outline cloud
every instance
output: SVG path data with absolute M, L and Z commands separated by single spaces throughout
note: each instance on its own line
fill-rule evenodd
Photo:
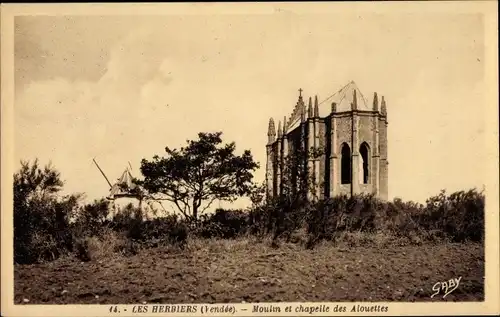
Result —
M 84 191 L 88 188 L 90 196 L 106 195 L 106 186 L 91 186 L 94 181 L 99 183 L 99 175 L 92 173 L 91 159 L 95 156 L 100 157 L 108 167 L 110 177 L 117 175 L 130 158 L 123 149 L 128 147 L 133 148 L 135 143 L 139 143 L 137 136 L 141 134 L 141 124 L 131 121 L 142 117 L 151 117 L 151 113 L 145 113 L 142 91 L 144 87 L 153 86 L 158 90 L 165 90 L 169 83 L 160 71 L 163 52 L 152 48 L 145 48 L 134 44 L 138 37 L 126 39 L 110 51 L 110 59 L 107 65 L 107 70 L 98 81 L 76 80 L 61 78 L 34 81 L 27 85 L 23 91 L 17 95 L 15 116 L 16 124 L 16 158 L 21 159 L 33 159 L 38 156 L 44 161 L 52 160 L 56 167 L 60 168 L 63 176 L 67 181 L 67 190 Z M 157 52 L 156 58 L 141 58 L 146 49 Z M 162 101 L 167 103 L 165 94 Z
M 236 103 L 227 109 L 227 100 L 221 100 L 227 87 L 220 87 L 220 82 L 225 80 L 225 70 L 217 71 L 214 59 L 209 64 L 202 58 L 177 58 L 175 48 L 171 51 L 165 41 L 158 41 L 158 30 L 136 30 L 116 43 L 110 50 L 105 72 L 97 81 L 73 79 L 63 77 L 33 81 L 17 94 L 15 118 L 16 122 L 16 159 L 33 159 L 38 156 L 43 162 L 52 161 L 67 181 L 65 188 L 68 192 L 84 191 L 92 198 L 107 195 L 107 185 L 92 164 L 92 158 L 96 156 L 110 179 L 118 177 L 129 160 L 137 172 L 140 159 L 162 153 L 165 146 L 180 146 L 189 138 L 194 138 L 199 131 L 217 131 L 221 129 L 221 121 L 234 120 L 225 130 L 229 136 L 248 132 L 240 129 L 246 123 L 241 121 L 244 114 Z M 213 56 L 207 52 L 205 56 Z

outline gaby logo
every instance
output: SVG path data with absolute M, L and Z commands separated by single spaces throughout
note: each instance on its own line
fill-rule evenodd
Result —
M 432 294 L 431 297 L 432 298 L 437 295 L 441 293 L 444 293 L 443 298 L 444 298 L 456 289 L 457 289 L 459 285 L 462 278 L 461 276 L 458 278 L 454 278 L 447 281 L 435 283 L 432 289 L 435 293 Z

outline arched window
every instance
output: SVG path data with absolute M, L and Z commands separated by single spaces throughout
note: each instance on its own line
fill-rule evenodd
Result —
M 367 143 L 363 142 L 360 147 L 360 153 L 362 161 L 361 172 L 360 170 L 360 175 L 362 175 L 362 183 L 364 184 L 368 184 L 369 182 L 369 147 Z
M 351 151 L 349 145 L 345 143 L 343 143 L 341 149 L 341 184 L 350 184 L 351 182 Z

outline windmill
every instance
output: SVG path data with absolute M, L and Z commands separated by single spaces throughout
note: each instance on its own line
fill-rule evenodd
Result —
M 119 210 L 129 205 L 143 210 L 142 205 L 142 198 L 139 193 L 135 191 L 136 186 L 133 182 L 133 177 L 128 166 L 124 170 L 119 178 L 113 184 L 109 179 L 104 172 L 97 162 L 95 158 L 92 160 L 106 181 L 109 186 L 109 194 L 105 197 L 112 202 L 112 204 L 115 210 Z
M 137 185 L 133 183 L 133 177 L 131 173 L 132 167 L 129 161 L 128 165 L 114 184 L 111 183 L 106 175 L 97 162 L 94 157 L 93 161 L 96 166 L 99 170 L 105 179 L 109 186 L 109 193 L 106 199 L 113 201 L 114 207 L 120 209 L 130 204 L 142 210 L 143 210 L 142 205 L 143 200 L 146 200 L 147 205 L 152 208 L 151 201 L 147 197 L 143 197 L 140 192 L 135 189 L 138 189 Z M 158 201 L 159 204 L 166 213 L 166 211 L 162 203 Z
M 110 194 L 106 197 L 110 200 L 112 200 L 123 197 L 138 198 L 138 195 L 132 192 L 131 190 L 135 189 L 136 185 L 132 183 L 133 178 L 131 172 L 127 166 L 119 179 L 113 184 L 111 183 L 106 175 L 97 162 L 94 157 L 93 161 L 105 179 L 108 184 L 110 188 Z M 129 161 L 130 168 L 131 166 Z

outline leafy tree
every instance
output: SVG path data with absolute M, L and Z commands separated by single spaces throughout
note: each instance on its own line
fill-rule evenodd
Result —
M 252 190 L 252 172 L 258 168 L 259 164 L 254 161 L 251 153 L 248 149 L 240 156 L 235 155 L 235 142 L 224 144 L 221 137 L 222 132 L 214 133 L 198 133 L 198 140 L 187 140 L 187 146 L 176 149 L 165 148 L 166 156 L 162 157 L 155 155 L 151 161 L 145 159 L 141 160 L 141 171 L 145 180 L 134 180 L 152 199 L 169 201 L 188 219 L 197 220 L 199 215 L 208 209 L 215 200 L 228 201 L 234 201 L 240 196 L 249 195 Z
M 21 161 L 21 168 L 13 175 L 14 211 L 14 254 L 16 262 L 30 263 L 41 258 L 56 258 L 63 250 L 72 248 L 72 237 L 69 228 L 69 222 L 78 204 L 81 195 L 60 196 L 63 185 L 60 174 L 50 163 L 41 168 L 37 159 L 31 164 L 25 161 Z

